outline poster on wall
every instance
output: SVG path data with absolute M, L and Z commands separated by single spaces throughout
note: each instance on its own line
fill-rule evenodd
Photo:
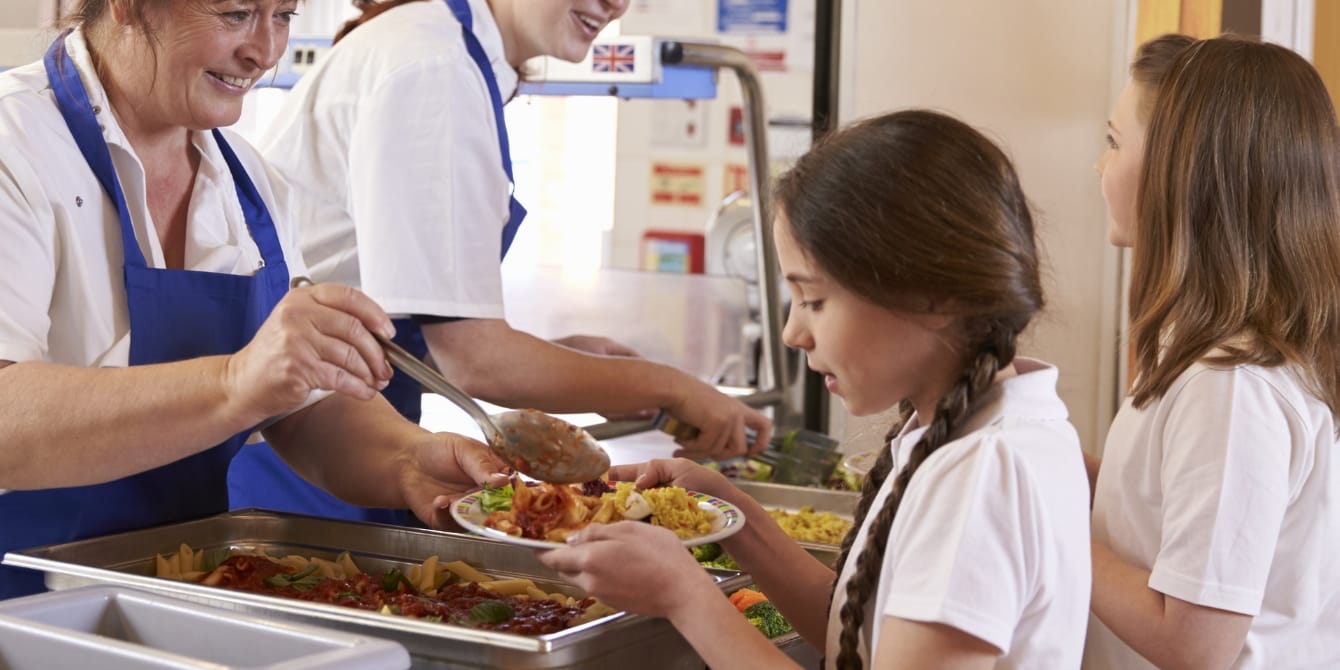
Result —
M 816 15 L 816 0 L 718 0 L 717 35 L 725 44 L 739 48 L 749 56 L 758 70 L 764 72 L 806 71 L 813 68 L 814 26 Z
M 788 0 L 718 0 L 717 32 L 724 34 L 786 34 L 787 28 Z
M 697 164 L 655 162 L 651 164 L 650 187 L 650 202 L 655 205 L 701 206 L 705 198 L 704 166 Z
M 739 191 L 745 192 L 749 192 L 749 173 L 746 165 L 735 163 L 727 163 L 723 169 L 723 174 L 722 193 L 726 195 Z

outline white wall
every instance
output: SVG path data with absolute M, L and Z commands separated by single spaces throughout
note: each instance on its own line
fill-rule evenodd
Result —
M 1012 157 L 1035 209 L 1046 256 L 1048 309 L 1021 352 L 1056 363 L 1061 371 L 1060 389 L 1086 449 L 1098 451 L 1113 412 L 1116 386 L 1119 266 L 1117 253 L 1106 243 L 1104 207 L 1093 166 L 1100 153 L 1110 105 L 1124 75 L 1131 12 L 1128 0 L 1015 0 L 1007 3 L 972 0 L 848 0 L 845 7 L 842 118 L 849 120 L 903 107 L 929 107 L 951 112 L 997 139 Z M 877 447 L 890 417 L 856 420 L 844 416 L 839 402 L 833 403 L 837 425 L 845 425 L 844 451 Z
M 0 0 L 0 28 L 30 28 L 43 27 L 55 19 L 57 5 L 55 0 Z

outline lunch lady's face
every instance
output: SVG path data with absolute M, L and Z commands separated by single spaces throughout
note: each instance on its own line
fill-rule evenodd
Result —
M 609 23 L 621 17 L 628 8 L 629 0 L 528 0 L 518 17 L 522 23 L 522 39 L 530 43 L 530 51 L 537 55 L 547 55 L 571 62 L 579 62 L 585 58 L 597 34 Z M 522 5 L 518 3 L 517 8 L 522 10 Z
M 152 12 L 150 19 L 156 42 L 147 54 L 153 65 L 140 76 L 150 77 L 148 105 L 162 123 L 202 130 L 231 125 L 241 117 L 244 95 L 282 57 L 287 44 L 290 22 L 299 0 L 175 0 Z

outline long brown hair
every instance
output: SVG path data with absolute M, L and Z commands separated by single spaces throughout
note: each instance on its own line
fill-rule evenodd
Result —
M 1148 124 L 1152 111 L 1155 96 L 1153 95 L 1179 55 L 1196 42 L 1194 38 L 1181 34 L 1167 34 L 1148 41 L 1140 45 L 1130 67 L 1130 78 L 1140 86 L 1140 93 L 1137 101 L 1138 119 L 1142 124 Z
M 999 370 L 1014 360 L 1017 337 L 1043 305 L 1033 221 L 1011 162 L 995 144 L 966 124 L 939 113 L 914 109 L 873 118 L 829 135 L 780 178 L 775 192 L 785 223 L 803 251 L 836 282 L 869 301 L 895 311 L 924 310 L 927 302 L 954 316 L 965 367 L 953 387 L 939 400 L 927 430 L 911 451 L 907 465 L 897 474 L 890 497 L 875 517 L 846 590 L 847 601 L 839 613 L 843 627 L 837 667 L 860 667 L 859 643 L 865 605 L 876 584 L 892 524 L 906 490 L 920 465 L 937 449 L 954 438 Z M 886 448 L 865 480 L 853 528 L 844 539 L 837 567 L 841 570 L 878 491 L 893 469 L 893 450 Z M 910 417 L 911 405 L 904 400 L 901 423 Z
M 1283 47 L 1228 36 L 1198 41 L 1176 52 L 1153 96 L 1137 198 L 1130 310 L 1138 376 L 1132 394 L 1138 408 L 1163 395 L 1177 377 L 1202 357 L 1215 365 L 1295 365 L 1309 389 L 1335 413 L 1340 409 L 1340 185 L 1340 136 L 1329 95 L 1317 72 L 1303 58 Z

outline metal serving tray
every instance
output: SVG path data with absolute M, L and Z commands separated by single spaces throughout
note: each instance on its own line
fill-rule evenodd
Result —
M 817 512 L 828 512 L 848 519 L 852 518 L 859 499 L 859 493 L 826 489 L 742 480 L 732 480 L 733 484 L 766 508 L 796 512 L 807 505 Z M 799 542 L 809 553 L 830 566 L 835 563 L 840 552 L 837 545 L 817 543 Z
M 577 596 L 584 595 L 536 559 L 533 550 L 473 536 L 430 530 L 331 520 L 260 510 L 241 510 L 198 520 L 5 554 L 4 564 L 46 571 L 46 585 L 54 591 L 96 583 L 125 586 L 254 615 L 311 623 L 397 641 L 410 652 L 416 668 L 613 668 L 642 667 L 702 669 L 703 662 L 667 621 L 619 613 L 554 634 L 533 637 L 482 630 L 168 580 L 154 577 L 156 555 L 176 552 L 182 543 L 204 551 L 231 548 L 262 550 L 273 557 L 295 554 L 333 559 L 347 549 L 362 569 L 371 573 L 416 565 L 433 553 L 445 560 L 463 560 L 495 578 L 531 578 L 542 590 Z M 723 591 L 733 591 L 750 583 L 750 577 L 734 571 L 710 571 Z
M 817 511 L 828 512 L 849 518 L 853 516 L 859 497 L 859 493 L 846 491 L 744 480 L 732 480 L 733 484 L 765 507 L 798 511 L 801 507 L 808 506 Z

